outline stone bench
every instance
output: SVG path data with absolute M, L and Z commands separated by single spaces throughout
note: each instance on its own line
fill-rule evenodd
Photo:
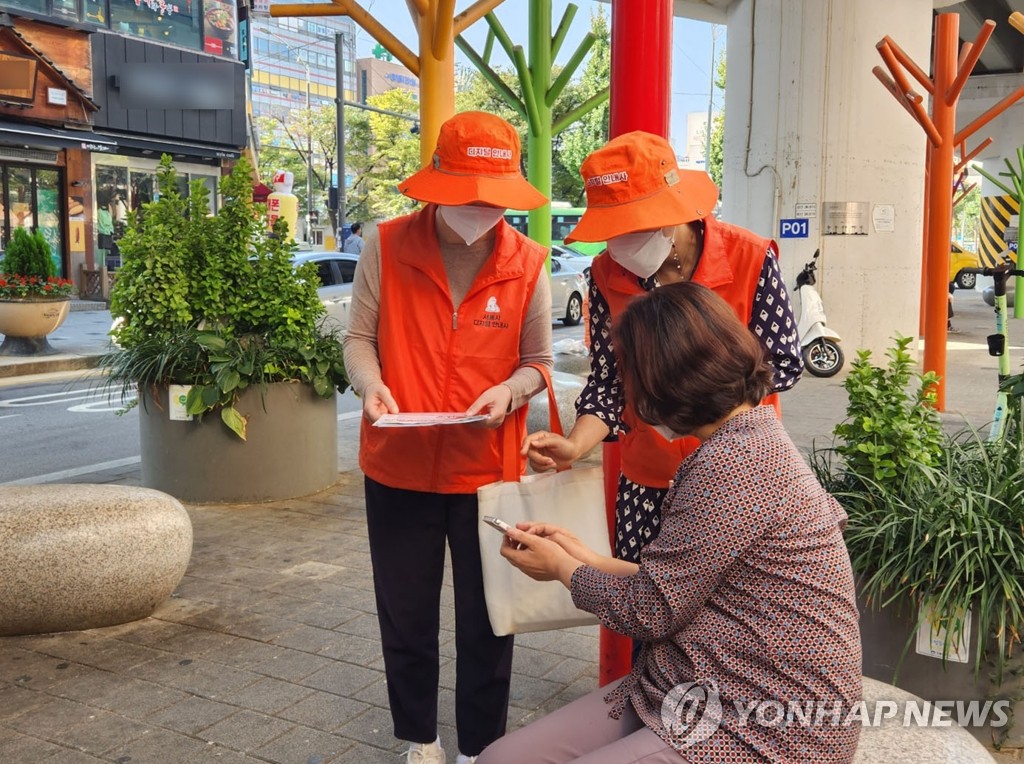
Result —
M 70 484 L 0 487 L 0 636 L 79 630 L 112 625 L 146 617 L 171 594 L 185 573 L 192 549 L 192 526 L 187 512 L 175 498 L 151 489 L 122 486 Z
M 868 711 L 873 714 L 876 701 L 895 701 L 900 710 L 895 717 L 883 720 L 879 726 L 867 725 L 862 728 L 859 744 L 853 764 L 993 764 L 994 758 L 968 730 L 953 723 L 949 726 L 904 726 L 902 709 L 907 701 L 925 703 L 919 697 L 891 685 L 864 676 L 863 683 L 863 698 L 866 702 Z

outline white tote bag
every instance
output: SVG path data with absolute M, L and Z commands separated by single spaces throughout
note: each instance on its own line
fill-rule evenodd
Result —
M 566 469 L 560 472 L 521 476 L 518 470 L 519 445 L 516 441 L 516 430 L 510 417 L 504 439 L 505 480 L 485 485 L 478 489 L 479 517 L 494 516 L 514 525 L 524 521 L 545 521 L 565 528 L 576 534 L 584 544 L 602 555 L 610 555 L 609 532 L 606 518 L 602 468 Z M 575 607 L 569 591 L 558 581 L 537 582 L 510 564 L 499 552 L 504 538 L 481 520 L 479 530 L 485 599 L 492 628 L 496 636 L 596 624 L 596 617 Z M 556 402 L 547 370 L 543 369 L 548 389 L 551 432 L 562 434 Z

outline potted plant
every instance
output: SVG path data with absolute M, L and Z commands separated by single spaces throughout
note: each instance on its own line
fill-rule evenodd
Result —
M 933 407 L 935 374 L 914 374 L 908 338 L 898 338 L 885 369 L 871 365 L 870 352 L 861 350 L 844 384 L 849 397 L 846 420 L 835 428 L 836 443 L 830 449 L 815 449 L 811 457 L 818 477 L 842 505 L 849 515 L 845 536 L 858 584 L 865 675 L 892 683 L 930 700 L 1011 699 L 1013 708 L 1024 711 L 1024 662 L 1020 651 L 1024 624 L 1024 425 L 1021 408 L 1024 374 L 1003 383 L 1011 397 L 1003 438 L 991 442 L 972 428 L 948 435 Z M 1016 746 L 1024 746 L 1024 732 L 1019 715 L 1007 726 L 978 735 Z
M 316 266 L 292 267 L 293 248 L 280 221 L 268 235 L 266 209 L 251 202 L 250 167 L 243 158 L 221 183 L 222 205 L 215 215 L 208 215 L 208 195 L 201 182 L 192 182 L 187 199 L 178 192 L 173 162 L 165 154 L 158 170 L 159 197 L 131 216 L 119 245 L 123 263 L 110 298 L 117 348 L 102 359 L 111 383 L 120 384 L 125 400 L 138 395 L 143 484 L 194 502 L 231 502 L 271 500 L 308 494 L 325 488 L 337 480 L 337 424 L 335 391 L 347 387 L 339 338 L 324 328 Z
M 22 227 L 14 229 L 0 265 L 0 332 L 5 338 L 0 348 L 0 355 L 52 354 L 57 352 L 45 338 L 61 325 L 69 313 L 72 282 L 56 276 L 49 245 L 39 230 L 31 233 Z

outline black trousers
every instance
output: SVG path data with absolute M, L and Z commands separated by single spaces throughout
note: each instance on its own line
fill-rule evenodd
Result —
M 514 638 L 494 636 L 489 622 L 484 598 L 478 536 L 477 499 L 476 494 L 435 494 L 390 488 L 366 477 L 365 486 L 368 533 L 390 706 L 396 738 L 418 743 L 434 742 L 437 734 L 440 604 L 446 543 L 451 548 L 456 620 L 456 720 L 460 752 L 473 757 L 505 733 Z

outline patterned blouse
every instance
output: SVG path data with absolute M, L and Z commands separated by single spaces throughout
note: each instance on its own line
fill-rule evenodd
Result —
M 752 314 L 748 327 L 769 353 L 774 370 L 774 392 L 789 390 L 798 380 L 803 370 L 803 365 L 795 317 L 776 257 L 768 250 L 753 299 Z M 592 278 L 589 293 L 591 352 L 591 371 L 587 383 L 576 404 L 577 416 L 588 414 L 596 416 L 610 428 L 612 437 L 618 434 L 624 403 L 621 391 L 621 380 L 616 366 L 611 338 L 611 313 L 606 299 Z M 647 292 L 656 287 L 654 277 L 639 282 Z
M 770 407 L 758 407 L 731 418 L 682 463 L 664 503 L 660 536 L 641 551 L 639 573 L 621 578 L 583 565 L 573 574 L 571 590 L 575 605 L 598 616 L 604 626 L 645 642 L 631 674 L 606 699 L 617 717 L 628 700 L 646 725 L 691 762 L 751 764 L 765 762 L 847 764 L 853 760 L 861 723 L 841 723 L 861 696 L 861 651 L 852 570 L 841 532 L 847 515 L 815 479 Z M 696 697 L 688 682 L 699 685 L 721 702 L 721 724 L 689 726 L 684 700 Z

